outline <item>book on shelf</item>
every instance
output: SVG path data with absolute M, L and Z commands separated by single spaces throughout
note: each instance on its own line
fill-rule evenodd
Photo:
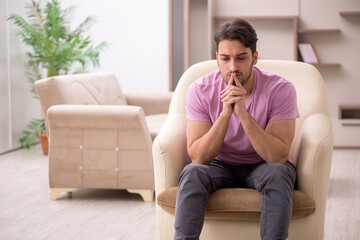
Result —
M 298 47 L 300 54 L 300 56 L 303 61 L 307 63 L 315 64 L 319 64 L 319 61 L 317 56 L 312 45 L 309 43 L 300 43 L 299 42 Z

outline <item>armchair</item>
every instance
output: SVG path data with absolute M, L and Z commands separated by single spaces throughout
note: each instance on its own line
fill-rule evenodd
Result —
M 130 192 L 139 193 L 145 201 L 153 201 L 154 190 L 153 166 L 151 149 L 152 143 L 166 117 L 172 93 L 156 93 L 137 92 L 123 93 L 115 76 L 111 73 L 93 73 L 89 74 L 83 74 L 56 76 L 40 80 L 35 83 L 35 87 L 38 94 L 44 116 L 49 139 L 49 182 L 51 190 L 50 199 L 55 200 L 61 192 L 68 192 L 69 196 L 74 188 L 95 188 L 126 189 Z
M 297 163 L 297 186 L 293 198 L 293 214 L 289 230 L 289 239 L 324 240 L 324 221 L 333 145 L 332 127 L 329 112 L 327 96 L 323 79 L 316 68 L 308 64 L 293 61 L 275 60 L 259 60 L 257 66 L 261 69 L 267 70 L 281 75 L 293 83 L 297 91 L 298 105 L 300 116 L 296 121 L 296 131 L 289 155 L 291 159 Z M 157 240 L 167 240 L 173 238 L 174 230 L 174 213 L 176 202 L 177 186 L 180 173 L 186 164 L 190 163 L 186 148 L 186 101 L 187 89 L 192 82 L 209 73 L 218 69 L 216 61 L 210 60 L 193 65 L 182 76 L 174 93 L 169 110 L 169 114 L 162 128 L 153 143 L 153 158 L 155 178 L 155 192 L 157 200 L 156 210 Z M 200 239 L 209 240 L 225 239 L 229 240 L 252 239 L 260 239 L 260 212 L 261 194 L 255 190 L 237 188 L 239 189 L 220 189 L 211 194 Z

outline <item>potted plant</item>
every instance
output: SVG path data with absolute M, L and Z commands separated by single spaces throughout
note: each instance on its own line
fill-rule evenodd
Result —
M 64 9 L 60 7 L 60 0 L 52 0 L 46 3 L 42 9 L 39 2 L 33 0 L 27 6 L 29 13 L 26 19 L 16 14 L 12 14 L 8 19 L 14 22 L 19 28 L 18 36 L 21 38 L 22 42 L 31 47 L 31 51 L 27 52 L 28 61 L 26 75 L 30 84 L 33 97 L 38 98 L 34 86 L 34 82 L 42 78 L 65 74 L 85 72 L 87 66 L 91 63 L 96 67 L 99 66 L 99 54 L 107 46 L 107 42 L 102 42 L 96 46 L 93 45 L 90 36 L 85 33 L 88 28 L 94 21 L 93 17 L 88 17 L 76 28 L 72 30 L 68 18 L 73 9 L 72 7 Z M 32 119 L 23 131 L 23 135 L 20 141 L 22 147 L 28 148 L 39 142 L 39 134 L 46 133 L 44 119 Z M 45 150 L 44 154 L 48 154 L 46 145 Z

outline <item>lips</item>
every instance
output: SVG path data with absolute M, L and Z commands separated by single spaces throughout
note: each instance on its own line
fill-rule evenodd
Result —
M 237 77 L 241 77 L 243 74 L 240 72 L 235 72 Z M 228 71 L 227 76 L 230 77 L 232 73 L 235 73 L 233 72 L 229 72 Z

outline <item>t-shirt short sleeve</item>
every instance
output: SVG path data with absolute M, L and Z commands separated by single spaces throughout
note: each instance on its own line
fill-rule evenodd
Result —
M 273 93 L 273 97 L 271 103 L 270 110 L 271 108 L 268 122 L 280 120 L 299 118 L 299 114 L 297 106 L 297 99 L 296 92 L 295 88 L 293 84 L 289 82 L 285 82 L 287 83 L 283 84 L 276 89 Z
M 187 109 L 186 115 L 188 120 L 198 121 L 211 122 L 209 115 L 204 105 L 203 99 L 201 97 L 199 93 L 199 89 L 198 84 L 194 83 L 192 84 L 191 84 L 188 90 L 187 96 L 186 111 Z

